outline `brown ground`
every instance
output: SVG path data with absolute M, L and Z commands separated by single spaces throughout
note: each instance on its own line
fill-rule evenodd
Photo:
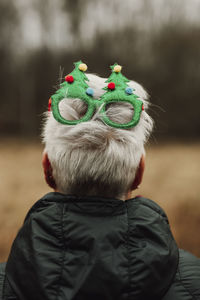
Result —
M 171 144 L 147 147 L 146 170 L 142 186 L 135 194 L 141 194 L 154 200 L 166 210 L 171 224 L 172 229 L 179 246 L 192 252 L 200 257 L 200 170 L 200 143 L 195 143 L 191 144 Z M 43 179 L 41 163 L 42 147 L 36 143 L 19 141 L 4 140 L 0 142 L 0 189 L 1 193 L 0 218 L 0 261 L 4 261 L 8 255 L 13 240 L 22 223 L 27 211 L 35 201 L 39 199 L 44 193 L 51 191 L 46 185 Z

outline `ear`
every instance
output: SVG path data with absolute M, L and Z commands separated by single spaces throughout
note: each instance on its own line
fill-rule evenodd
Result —
M 53 177 L 52 172 L 52 167 L 48 157 L 47 153 L 44 153 L 43 156 L 42 162 L 44 173 L 45 179 L 48 185 L 55 190 L 56 190 L 56 183 Z
M 144 155 L 142 155 L 139 166 L 138 167 L 134 181 L 131 187 L 131 189 L 132 191 L 138 188 L 139 185 L 141 184 L 142 180 L 145 167 L 145 160 Z

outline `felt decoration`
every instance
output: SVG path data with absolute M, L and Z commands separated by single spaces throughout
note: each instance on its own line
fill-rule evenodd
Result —
M 52 111 L 51 110 L 51 99 L 50 97 L 48 104 L 48 112 Z
M 68 74 L 65 78 L 65 79 L 68 83 L 72 83 L 74 80 L 73 76 L 69 75 Z
M 129 87 L 128 86 L 125 90 L 126 93 L 130 95 L 133 94 L 133 89 Z
M 106 81 L 107 82 L 111 82 L 109 83 L 114 82 L 116 87 L 117 88 L 121 88 L 125 89 L 128 85 L 127 86 L 127 82 L 129 82 L 129 81 L 126 77 L 121 74 L 121 72 L 116 72 L 114 71 L 115 67 L 118 67 L 118 64 L 114 64 L 114 65 L 110 67 L 112 71 L 111 75 L 110 76 Z M 107 90 L 107 88 L 103 88 L 106 90 Z
M 118 64 L 114 64 L 111 68 L 112 72 L 110 76 L 105 82 L 109 84 L 104 88 L 105 92 L 99 99 L 93 99 L 94 90 L 88 86 L 87 81 L 89 81 L 87 77 L 84 72 L 88 67 L 80 61 L 75 63 L 74 62 L 75 68 L 69 75 L 65 77 L 65 82 L 60 84 L 60 88 L 51 98 L 51 106 L 54 118 L 59 122 L 63 124 L 70 125 L 74 125 L 91 120 L 94 112 L 97 108 L 100 108 L 100 112 L 102 115 L 102 120 L 108 125 L 112 127 L 124 129 L 128 129 L 137 125 L 140 119 L 140 116 L 143 109 L 143 105 L 142 101 L 138 99 L 138 96 L 133 93 L 133 89 L 128 86 L 129 81 L 126 77 L 121 74 L 121 68 Z M 62 117 L 59 110 L 59 104 L 61 100 L 69 98 L 76 98 L 80 99 L 86 103 L 88 107 L 86 114 L 78 120 L 67 120 Z M 131 121 L 127 123 L 122 124 L 116 123 L 109 119 L 107 115 L 106 116 L 107 105 L 113 103 L 129 103 L 132 105 L 134 113 Z
M 115 89 L 115 83 L 114 82 L 110 82 L 108 85 L 108 89 L 113 90 Z
M 128 85 L 129 80 L 123 75 L 119 72 L 115 72 L 115 67 L 119 65 L 116 63 L 110 67 L 112 71 L 111 75 L 110 76 L 106 81 L 107 82 L 114 82 L 115 84 L 115 89 L 114 91 L 110 91 L 107 87 L 103 89 L 107 90 L 107 92 L 102 95 L 101 100 L 106 104 L 102 107 L 102 111 L 104 115 L 103 119 L 105 123 L 109 125 L 110 126 L 123 129 L 127 129 L 136 126 L 139 122 L 143 104 L 141 100 L 139 100 L 137 95 L 133 94 L 127 94 L 125 89 L 129 86 Z M 110 103 L 116 103 L 118 102 L 125 102 L 130 103 L 133 107 L 133 109 L 134 113 L 131 121 L 127 123 L 123 124 L 119 124 L 112 121 L 107 117 L 106 112 L 106 105 Z
M 113 71 L 119 73 L 117 72 L 121 72 L 122 66 L 118 65 L 115 65 L 113 69 Z
M 75 67 L 74 69 L 66 78 L 69 76 L 73 77 L 73 82 L 69 83 L 71 82 L 66 81 L 60 84 L 60 89 L 56 91 L 56 93 L 51 97 L 52 101 L 52 110 L 54 118 L 59 122 L 63 124 L 70 125 L 75 125 L 79 123 L 80 122 L 88 121 L 92 116 L 93 112 L 93 105 L 91 105 L 91 97 L 86 94 L 86 89 L 89 87 L 86 81 L 89 81 L 87 77 L 84 72 L 83 72 L 79 69 L 79 65 L 83 62 L 79 61 L 75 63 L 74 62 Z M 76 98 L 80 99 L 84 101 L 88 104 L 88 110 L 84 116 L 79 120 L 67 120 L 62 117 L 59 110 L 59 104 L 61 100 L 65 99 L 67 98 Z
M 86 93 L 87 95 L 92 96 L 94 95 L 94 90 L 91 88 L 87 88 Z
M 79 70 L 83 71 L 84 73 L 86 71 L 88 67 L 87 66 L 86 64 L 82 63 L 79 65 Z

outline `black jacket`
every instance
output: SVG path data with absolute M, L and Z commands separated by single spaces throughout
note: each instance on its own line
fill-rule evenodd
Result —
M 124 201 L 113 199 L 93 197 L 80 197 L 64 195 L 57 193 L 49 193 L 36 203 L 30 210 L 14 242 L 6 266 L 1 264 L 0 277 L 0 289 L 4 291 L 1 299 L 36 300 L 128 300 L 148 300 L 152 299 L 175 300 L 185 300 L 200 299 L 200 260 L 188 253 L 178 249 L 170 230 L 167 217 L 161 208 L 153 201 L 140 197 Z

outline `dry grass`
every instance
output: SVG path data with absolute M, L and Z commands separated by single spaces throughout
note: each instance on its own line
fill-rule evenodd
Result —
M 199 170 L 200 164 L 199 156 L 200 150 L 200 144 L 170 144 L 150 147 L 147 149 L 146 170 L 142 186 L 137 192 L 155 201 L 165 209 L 169 217 L 172 229 L 179 246 L 189 250 L 200 257 L 200 239 L 199 235 L 200 219 L 200 174 Z M 43 179 L 41 163 L 42 149 L 41 145 L 31 142 L 5 140 L 0 143 L 1 154 L 0 159 L 0 188 L 1 192 L 0 219 L 0 261 L 6 260 L 13 240 L 24 219 L 25 215 L 34 202 L 39 199 L 42 195 L 50 191 Z

